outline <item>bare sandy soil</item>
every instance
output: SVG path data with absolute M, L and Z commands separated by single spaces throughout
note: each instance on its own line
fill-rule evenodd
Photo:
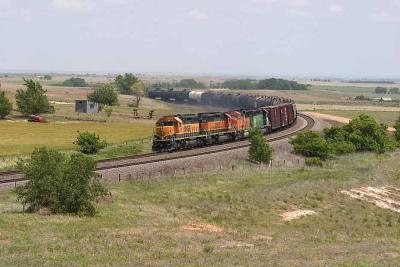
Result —
M 348 191 L 346 189 L 340 192 L 352 198 L 358 199 L 364 201 L 374 204 L 379 207 L 384 209 L 388 209 L 395 212 L 400 213 L 400 189 L 395 187 L 389 186 L 382 187 L 365 187 L 357 189 L 352 189 Z
M 282 220 L 286 221 L 290 221 L 296 219 L 298 219 L 304 216 L 314 215 L 317 214 L 315 211 L 311 210 L 295 209 L 297 210 L 289 211 L 285 212 L 281 214 Z

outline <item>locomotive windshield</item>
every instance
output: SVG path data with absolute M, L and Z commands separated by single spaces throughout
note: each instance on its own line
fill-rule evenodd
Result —
M 174 122 L 172 121 L 161 121 L 157 123 L 157 126 L 174 126 Z

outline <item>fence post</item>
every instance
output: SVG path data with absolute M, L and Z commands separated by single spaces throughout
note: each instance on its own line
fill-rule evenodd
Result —
M 118 177 L 119 183 L 121 180 L 121 174 L 119 172 Z

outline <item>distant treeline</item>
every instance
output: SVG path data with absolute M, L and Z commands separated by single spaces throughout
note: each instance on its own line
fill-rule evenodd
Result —
M 173 83 L 167 82 L 153 84 L 153 86 L 161 87 L 174 88 L 186 88 L 201 89 L 206 88 L 206 85 L 202 82 L 197 82 L 196 80 L 192 79 L 183 79 L 178 82 L 171 82 Z
M 395 82 L 394 81 L 382 80 L 350 80 L 352 81 L 348 81 L 348 83 L 366 83 L 387 84 L 395 84 Z
M 217 83 L 213 84 L 212 88 L 219 88 L 240 89 L 248 90 L 251 89 L 260 89 L 283 90 L 307 90 L 310 85 L 301 84 L 295 81 L 283 80 L 285 79 L 269 78 L 271 79 L 257 80 L 246 79 L 236 80 L 228 80 L 222 83 Z

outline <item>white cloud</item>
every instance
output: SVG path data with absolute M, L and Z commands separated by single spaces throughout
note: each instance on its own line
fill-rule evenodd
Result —
M 189 11 L 188 16 L 193 19 L 196 20 L 207 20 L 208 18 L 208 16 L 204 13 L 198 9 L 193 9 Z
M 338 14 L 342 12 L 343 10 L 343 6 L 342 6 L 338 4 L 332 4 L 328 6 L 328 9 L 330 13 L 334 14 Z
M 373 15 L 373 19 L 376 21 L 380 22 L 384 22 L 395 23 L 400 22 L 400 15 L 398 15 L 396 16 L 383 11 L 384 12 L 377 13 Z
M 90 10 L 94 8 L 95 4 L 92 0 L 53 0 L 51 3 L 53 7 L 54 7 L 58 9 L 69 11 L 85 11 Z

